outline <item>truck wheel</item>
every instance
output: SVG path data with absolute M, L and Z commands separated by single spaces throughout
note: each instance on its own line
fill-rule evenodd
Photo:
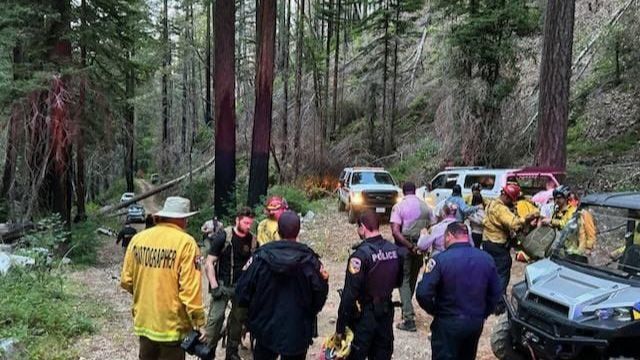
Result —
M 346 209 L 346 207 L 344 203 L 341 199 L 338 199 L 338 211 L 340 212 L 344 212 Z
M 348 213 L 348 220 L 350 224 L 354 224 L 356 223 L 358 214 L 357 213 L 353 208 L 354 207 L 350 207 Z
M 497 322 L 493 329 L 490 340 L 493 354 L 500 360 L 520 360 L 525 359 L 514 347 L 513 341 L 510 329 L 510 324 L 506 313 L 499 317 Z

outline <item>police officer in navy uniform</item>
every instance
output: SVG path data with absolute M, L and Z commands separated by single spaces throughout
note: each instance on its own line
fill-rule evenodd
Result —
M 421 281 L 416 289 L 416 297 L 421 307 L 434 317 L 431 327 L 432 360 L 468 360 L 475 359 L 479 340 L 486 318 L 493 313 L 501 295 L 501 286 L 494 261 L 487 253 L 472 246 L 469 242 L 468 228 L 464 223 L 454 222 L 448 226 L 445 235 L 446 250 L 429 260 Z
M 349 260 L 345 278 L 345 283 L 340 302 L 336 327 L 336 333 L 339 339 L 343 337 L 347 326 L 353 331 L 354 335 L 349 360 L 370 359 L 382 360 L 391 358 L 393 351 L 393 328 L 394 310 L 391 298 L 393 289 L 399 287 L 402 283 L 403 273 L 402 269 L 403 263 L 399 247 L 383 238 L 379 231 L 379 219 L 373 212 L 367 211 L 361 215 L 358 221 L 358 234 L 364 241 L 358 245 Z

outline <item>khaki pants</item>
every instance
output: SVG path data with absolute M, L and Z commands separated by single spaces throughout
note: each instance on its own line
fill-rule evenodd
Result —
M 139 359 L 142 360 L 185 360 L 185 352 L 181 349 L 180 342 L 157 342 L 141 336 L 140 338 Z
M 209 340 L 209 346 L 213 348 L 217 347 L 218 342 L 222 336 L 222 329 L 224 321 L 226 307 L 229 302 L 231 303 L 231 311 L 228 317 L 226 330 L 227 338 L 226 348 L 228 353 L 236 353 L 240 344 L 241 338 L 242 328 L 247 316 L 247 309 L 239 307 L 234 299 L 235 287 L 220 286 L 212 291 L 211 296 L 211 301 L 206 328 L 207 336 Z
M 403 273 L 403 281 L 399 290 L 402 306 L 402 317 L 404 321 L 415 321 L 415 316 L 412 301 L 416 286 L 418 275 L 420 270 L 423 265 L 424 259 L 423 255 L 418 255 L 411 253 L 404 256 Z

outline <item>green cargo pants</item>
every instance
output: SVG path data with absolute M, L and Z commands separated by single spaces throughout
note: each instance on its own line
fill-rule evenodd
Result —
M 207 336 L 209 340 L 209 346 L 215 349 L 222 335 L 222 329 L 225 318 L 225 311 L 229 302 L 231 302 L 231 310 L 227 319 L 226 331 L 227 337 L 226 349 L 227 353 L 237 353 L 241 338 L 242 328 L 247 316 L 247 309 L 239 307 L 234 299 L 235 287 L 220 286 L 211 291 L 211 301 L 206 328 Z
M 417 255 L 413 253 L 410 253 L 404 256 L 403 273 L 403 281 L 399 290 L 402 306 L 402 317 L 404 321 L 415 321 L 415 316 L 412 301 L 416 286 L 418 274 L 423 264 L 423 255 Z

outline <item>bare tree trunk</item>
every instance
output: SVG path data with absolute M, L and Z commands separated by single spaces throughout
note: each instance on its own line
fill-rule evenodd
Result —
M 536 164 L 540 166 L 550 166 L 565 169 L 566 165 L 566 143 L 569 109 L 570 84 L 572 60 L 573 30 L 574 26 L 575 0 L 549 0 L 547 4 L 540 74 L 539 111 L 539 120 L 537 134 Z
M 126 87 L 125 91 L 126 95 L 125 126 L 125 134 L 124 138 L 125 152 L 125 176 L 127 187 L 127 191 L 132 192 L 134 191 L 134 159 L 135 129 L 135 106 L 133 102 L 135 95 L 135 71 L 132 66 L 127 70 L 126 81 Z M 128 52 L 128 59 L 131 60 L 133 56 L 133 51 L 131 48 Z
M 169 132 L 170 126 L 169 122 L 170 120 L 169 85 L 169 75 L 171 59 L 171 53 L 169 35 L 168 12 L 168 0 L 163 0 L 163 21 L 162 44 L 164 52 L 163 56 L 162 73 L 162 120 L 163 124 L 162 131 L 162 143 L 166 150 L 168 149 L 171 141 Z M 163 156 L 162 167 L 163 169 L 168 164 L 166 156 Z
M 323 117 L 325 120 L 323 131 L 324 131 L 323 137 L 327 140 L 329 140 L 330 136 L 329 137 L 332 127 L 333 129 L 332 120 L 329 114 L 329 73 L 330 69 L 331 47 L 331 43 L 333 27 L 333 0 L 329 0 L 328 16 L 327 21 L 327 30 L 325 62 L 324 93 L 323 97 L 324 99 L 323 113 L 324 113 Z
M 373 80 L 370 84 L 369 95 L 369 117 L 368 126 L 369 144 L 369 148 L 371 153 L 375 153 L 375 145 L 376 141 L 375 128 L 375 121 L 377 113 L 377 106 L 376 102 L 377 94 L 377 84 Z
M 260 202 L 260 197 L 267 194 L 268 184 L 270 141 L 272 117 L 272 104 L 275 50 L 275 36 L 277 0 L 260 0 L 260 6 L 258 12 L 260 28 L 258 32 L 260 36 L 256 75 L 256 93 L 252 148 L 249 185 L 248 204 L 253 207 Z
M 300 161 L 301 151 L 300 147 L 301 139 L 302 117 L 301 111 L 302 105 L 302 67 L 303 57 L 304 35 L 304 23 L 305 5 L 304 0 L 300 2 L 300 5 L 298 11 L 296 49 L 296 67 L 295 90 L 295 120 L 294 151 L 294 178 L 297 178 L 300 170 Z
M 288 131 L 288 111 L 289 77 L 290 62 L 289 59 L 289 30 L 291 23 L 291 0 L 286 0 L 286 23 L 284 27 L 284 32 L 283 57 L 284 61 L 283 84 L 284 95 L 283 106 L 282 132 L 281 147 L 281 159 L 282 165 L 280 173 L 280 181 L 283 182 L 286 180 L 286 165 L 288 157 L 288 140 L 289 136 Z
M 386 100 L 387 91 L 388 73 L 389 41 L 389 7 L 388 2 L 391 0 L 385 0 L 384 25 L 384 56 L 382 73 L 383 77 L 382 94 L 382 112 L 381 118 L 384 130 L 387 128 L 387 121 L 386 106 L 387 98 Z M 382 135 L 383 150 L 389 148 L 387 144 L 390 140 L 391 134 L 386 133 Z
M 335 28 L 336 40 L 336 44 L 334 56 L 333 93 L 333 102 L 332 117 L 330 134 L 329 138 L 333 140 L 335 131 L 339 120 L 338 117 L 337 105 L 338 93 L 338 72 L 339 60 L 340 38 L 341 9 L 341 0 L 337 0 L 337 11 L 336 16 L 334 20 Z
M 21 123 L 24 116 L 21 103 L 17 102 L 13 104 L 8 127 L 7 141 L 4 168 L 2 182 L 2 187 L 0 191 L 0 196 L 8 201 L 7 197 L 14 181 L 17 162 L 17 157 L 18 151 L 17 146 L 20 139 L 20 133 L 22 128 Z M 18 42 L 13 50 L 13 64 L 14 80 L 19 80 L 22 76 L 21 68 L 23 61 L 23 52 L 22 45 Z
M 387 140 L 385 143 L 386 147 L 383 151 L 387 154 L 393 152 L 395 146 L 394 141 L 394 130 L 397 114 L 397 88 L 398 66 L 398 50 L 399 34 L 398 34 L 400 11 L 400 3 L 396 4 L 394 43 L 393 62 L 393 77 L 391 105 L 391 116 L 388 122 L 387 130 L 385 132 L 388 136 Z
M 215 40 L 215 65 L 214 69 L 215 93 L 215 112 L 216 126 L 215 155 L 216 159 L 215 164 L 214 210 L 217 217 L 223 218 L 235 209 L 236 158 L 235 113 L 235 1 L 215 1 L 215 10 L 214 32 Z

